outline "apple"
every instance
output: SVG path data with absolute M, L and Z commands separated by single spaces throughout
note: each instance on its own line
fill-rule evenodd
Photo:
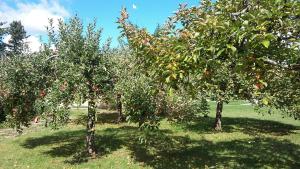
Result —
M 258 89 L 262 89 L 264 87 L 263 84 L 258 82 L 258 83 L 255 84 L 255 88 Z
M 41 89 L 39 95 L 42 99 L 43 98 L 46 96 L 46 92 L 43 88 L 42 91 Z

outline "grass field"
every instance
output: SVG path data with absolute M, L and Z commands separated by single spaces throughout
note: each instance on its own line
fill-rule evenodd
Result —
M 84 150 L 85 126 L 80 124 L 85 118 L 85 110 L 74 110 L 72 114 L 72 122 L 66 126 L 58 130 L 34 126 L 26 131 L 24 135 L 15 137 L 8 132 L 10 130 L 1 129 L 0 137 L 0 168 L 6 169 L 15 168 L 41 168 L 45 169 L 50 168 L 102 168 L 107 169 L 144 168 L 167 169 L 204 168 L 300 168 L 300 122 L 290 118 L 281 118 L 281 114 L 275 114 L 271 115 L 267 114 L 263 115 L 254 112 L 252 106 L 243 104 L 243 102 L 234 102 L 224 106 L 224 114 L 222 123 L 223 127 L 223 132 L 215 132 L 211 129 L 213 121 L 214 111 L 215 106 L 211 106 L 212 111 L 209 118 L 199 118 L 187 124 L 173 124 L 163 120 L 159 131 L 154 133 L 144 133 L 138 130 L 137 126 L 125 123 L 119 124 L 113 124 L 116 114 L 102 110 L 98 113 L 97 133 L 97 147 L 99 154 L 97 158 L 93 159 L 86 158 L 81 154 Z M 140 138 L 147 138 L 147 142 L 143 144 L 140 143 Z M 9 134 L 5 136 L 5 131 Z

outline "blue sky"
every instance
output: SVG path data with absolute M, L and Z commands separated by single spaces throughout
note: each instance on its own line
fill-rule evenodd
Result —
M 78 14 L 85 24 L 86 24 L 96 18 L 98 22 L 98 25 L 104 29 L 103 36 L 104 39 L 111 37 L 113 38 L 113 46 L 117 46 L 117 38 L 119 35 L 116 22 L 119 15 L 120 11 L 123 6 L 127 8 L 130 16 L 130 20 L 141 27 L 147 27 L 152 33 L 158 24 L 163 24 L 169 15 L 170 17 L 174 11 L 176 11 L 180 3 L 186 3 L 190 6 L 194 6 L 199 4 L 199 0 L 0 0 L 0 21 L 5 21 L 10 22 L 13 20 L 21 20 L 27 31 L 32 37 L 31 41 L 37 46 L 38 44 L 37 40 L 39 36 L 45 37 L 45 27 L 47 23 L 47 18 L 51 17 L 55 19 L 62 18 L 66 19 L 74 14 Z
M 115 22 L 117 21 L 117 17 L 119 17 L 120 9 L 124 6 L 127 8 L 130 16 L 130 21 L 142 27 L 147 27 L 150 31 L 154 31 L 158 23 L 159 24 L 163 24 L 169 15 L 170 17 L 174 11 L 178 8 L 178 4 L 186 2 L 190 5 L 198 5 L 200 0 L 109 0 L 92 0 L 88 1 L 80 0 L 76 0 L 69 2 L 68 10 L 73 12 L 71 14 L 78 13 L 81 18 L 86 22 L 91 21 L 95 17 L 96 17 L 100 26 L 104 28 L 103 36 L 106 38 L 110 36 L 113 37 L 115 42 L 117 37 L 119 36 L 119 31 Z

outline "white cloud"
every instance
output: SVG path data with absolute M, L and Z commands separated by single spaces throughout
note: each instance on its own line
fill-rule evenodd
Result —
M 53 18 L 57 25 L 57 19 L 62 18 L 69 16 L 69 14 L 67 10 L 62 6 L 61 6 L 57 0 L 41 0 L 37 3 L 30 3 L 22 2 L 21 0 L 17 0 L 19 1 L 16 1 L 16 7 L 14 8 L 9 6 L 4 2 L 0 2 L 0 20 L 2 21 L 11 22 L 15 20 L 20 20 L 24 26 L 26 31 L 28 32 L 28 34 L 34 35 L 42 33 L 45 33 L 45 28 L 48 24 L 48 20 L 49 18 Z
M 133 9 L 137 9 L 137 7 L 134 3 L 132 6 Z
M 28 37 L 25 41 L 28 45 L 30 53 L 31 52 L 35 52 L 39 51 L 40 48 L 42 44 L 41 45 L 40 39 L 35 36 L 32 36 Z
M 11 35 L 7 35 L 9 36 L 5 36 L 3 39 L 3 42 L 6 43 L 8 43 L 9 39 L 10 41 Z
M 15 7 L 11 7 L 6 3 L 4 1 L 0 0 L 0 21 L 3 21 L 9 23 L 15 20 L 19 21 L 20 20 L 24 26 L 26 31 L 28 35 L 32 35 L 26 40 L 28 42 L 28 46 L 34 51 L 39 48 L 37 47 L 40 42 L 38 37 L 41 35 L 45 35 L 46 31 L 46 26 L 49 24 L 48 19 L 53 17 L 54 21 L 54 26 L 57 26 L 58 22 L 58 19 L 62 19 L 69 16 L 69 12 L 60 4 L 58 0 L 41 0 L 35 3 L 34 2 L 30 2 L 23 0 L 15 0 Z
M 40 41 L 40 39 L 35 36 L 29 36 L 29 37 L 24 40 L 24 41 L 28 46 L 29 50 L 28 48 L 29 52 L 35 52 L 39 51 L 40 48 L 42 44 Z M 8 43 L 11 38 L 11 35 L 8 35 L 4 37 L 3 42 Z

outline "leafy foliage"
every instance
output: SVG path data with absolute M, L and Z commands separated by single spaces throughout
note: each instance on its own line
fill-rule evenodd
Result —
M 146 128 L 153 129 L 157 127 L 158 126 L 159 118 L 157 114 L 157 106 L 155 101 L 156 95 L 156 91 L 155 87 L 147 77 L 139 76 L 141 77 L 136 77 L 132 79 L 125 84 L 123 83 L 124 92 L 123 95 L 123 101 L 125 109 L 125 114 L 127 118 L 128 121 L 133 122 L 137 122 L 141 128 Z
M 289 114 L 298 116 L 299 101 L 297 98 L 299 86 L 299 18 L 300 1 L 292 0 L 285 1 L 279 0 L 274 2 L 270 1 L 247 0 L 229 1 L 221 0 L 214 3 L 208 0 L 203 0 L 200 6 L 188 8 L 183 3 L 177 12 L 166 23 L 159 36 L 153 36 L 145 29 L 139 29 L 128 21 L 128 14 L 126 8 L 122 10 L 119 22 L 123 35 L 127 37 L 130 45 L 147 70 L 152 73 L 154 79 L 176 89 L 182 83 L 190 86 L 193 91 L 199 91 L 210 94 L 222 104 L 236 98 L 246 99 L 264 106 L 274 106 L 278 108 L 295 112 Z M 285 84 L 289 81 L 293 81 L 290 88 L 278 90 L 270 87 Z M 281 93 L 288 93 L 288 98 L 292 100 L 288 104 L 281 101 Z M 196 77 L 190 82 L 190 76 Z M 289 79 L 284 80 L 280 78 L 284 76 Z
M 97 99 L 100 99 L 104 92 L 110 88 L 110 83 L 111 76 L 108 65 L 107 58 L 110 54 L 110 46 L 109 48 L 110 41 L 107 41 L 100 49 L 100 38 L 102 29 L 96 29 L 96 22 L 89 23 L 85 32 L 81 21 L 76 15 L 67 22 L 59 21 L 59 30 L 57 34 L 55 34 L 52 20 L 50 20 L 50 28 L 49 26 L 48 31 L 50 42 L 48 48 L 52 45 L 54 45 L 57 55 L 50 56 L 55 58 L 56 74 L 52 85 L 50 89 L 49 99 L 45 99 L 48 105 L 54 105 L 54 107 L 59 108 L 62 103 L 61 110 L 57 110 L 55 113 L 60 119 L 64 120 L 66 116 L 63 113 L 63 109 L 68 109 L 69 106 L 76 101 L 80 103 L 88 102 L 87 138 L 87 150 L 90 155 L 95 155 L 94 135 L 95 131 L 95 123 L 96 103 Z
M 42 99 L 46 94 L 45 88 L 49 85 L 49 76 L 51 76 L 51 72 L 52 71 L 48 70 L 47 62 L 44 62 L 46 56 L 42 54 L 37 54 L 29 55 L 25 54 L 15 55 L 8 57 L 0 63 L 2 68 L 1 77 L 2 81 L 1 84 L 0 93 L 1 101 L 3 109 L 3 116 L 7 116 L 7 120 L 10 122 L 11 126 L 17 127 L 18 130 L 21 131 L 21 125 L 29 126 L 31 119 L 42 112 L 35 111 L 36 101 Z

